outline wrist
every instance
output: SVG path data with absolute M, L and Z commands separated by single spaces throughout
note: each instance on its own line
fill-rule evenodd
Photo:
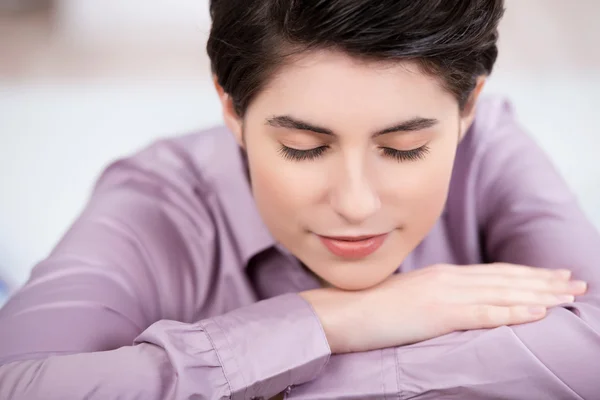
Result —
M 315 313 L 319 319 L 325 333 L 332 354 L 352 352 L 355 347 L 352 342 L 357 330 L 358 323 L 355 323 L 356 316 L 360 314 L 357 303 L 359 292 L 347 292 L 332 288 L 322 288 L 299 293 L 312 307 Z

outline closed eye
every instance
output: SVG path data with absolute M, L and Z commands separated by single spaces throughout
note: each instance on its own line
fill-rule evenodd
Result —
M 400 162 L 413 161 L 421 160 L 425 158 L 426 154 L 428 154 L 430 149 L 426 144 L 418 148 L 409 150 L 400 150 L 394 149 L 387 147 L 382 147 L 381 149 L 384 156 L 389 157 L 395 160 Z
M 282 145 L 279 150 L 279 153 L 286 159 L 292 161 L 303 161 L 316 159 L 322 156 L 330 147 L 326 145 L 306 150 L 301 150 Z M 391 158 L 399 162 L 417 161 L 423 159 L 429 152 L 429 148 L 426 144 L 418 148 L 409 150 L 399 150 L 387 147 L 382 147 L 380 148 L 384 156 Z
M 296 161 L 313 160 L 323 155 L 330 146 L 322 146 L 315 148 L 307 150 L 301 150 L 292 148 L 282 145 L 279 152 L 286 160 Z

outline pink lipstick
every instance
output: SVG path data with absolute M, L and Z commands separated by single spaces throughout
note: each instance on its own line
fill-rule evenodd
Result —
M 385 234 L 364 236 L 346 237 L 335 237 L 319 236 L 319 238 L 328 250 L 335 255 L 342 258 L 357 259 L 363 258 L 373 253 L 382 246 L 389 233 Z

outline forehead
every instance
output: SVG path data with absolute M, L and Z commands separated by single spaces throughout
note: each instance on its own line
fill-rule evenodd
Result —
M 257 97 L 256 102 L 260 105 L 277 108 L 284 112 L 307 110 L 315 113 L 330 112 L 344 109 L 350 113 L 385 114 L 385 110 L 394 110 L 396 118 L 400 113 L 415 114 L 418 110 L 451 107 L 456 109 L 456 102 L 453 96 L 445 90 L 438 78 L 422 71 L 417 62 L 408 61 L 385 62 L 360 60 L 339 52 L 321 50 L 304 53 L 289 59 L 276 73 Z

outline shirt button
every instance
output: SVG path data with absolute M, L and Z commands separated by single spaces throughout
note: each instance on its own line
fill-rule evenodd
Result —
M 291 390 L 292 392 L 293 385 L 288 386 L 285 390 L 285 393 L 288 394 L 290 394 Z

